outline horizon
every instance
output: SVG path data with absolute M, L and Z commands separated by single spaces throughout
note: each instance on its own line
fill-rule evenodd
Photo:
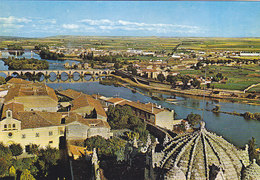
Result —
M 127 37 L 132 38 L 136 37 L 141 38 L 211 38 L 222 39 L 220 38 L 227 39 L 245 39 L 249 38 L 256 39 L 260 39 L 260 37 L 212 37 L 214 36 L 209 37 L 197 36 L 199 37 L 191 36 L 144 36 L 146 35 L 140 36 L 135 36 L 127 35 L 123 36 L 111 35 L 56 35 L 52 36 L 38 37 L 14 36 L 4 35 L 0 35 L 1 38 L 16 38 L 33 39 L 54 38 L 58 38 L 60 36 L 67 37 L 71 36 L 72 37 L 124 37 L 122 38 Z
M 190 1 L 129 1 L 125 2 L 121 1 L 116 1 L 112 2 L 106 1 L 102 2 L 98 1 L 38 1 L 2 1 L 0 9 L 0 36 L 10 36 L 30 38 L 43 38 L 55 36 L 103 36 L 108 37 L 112 36 L 127 37 L 163 37 L 190 38 L 194 37 L 217 38 L 247 38 L 251 37 L 255 38 L 260 37 L 260 21 L 259 23 L 260 12 L 256 10 L 260 9 L 260 2 L 249 1 L 231 1 L 227 2 L 219 1 L 210 2 L 202 1 L 198 2 Z

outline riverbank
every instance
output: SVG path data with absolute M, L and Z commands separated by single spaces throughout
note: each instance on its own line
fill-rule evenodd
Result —
M 192 89 L 187 90 L 177 89 L 171 89 L 163 87 L 152 86 L 143 84 L 139 82 L 134 82 L 131 80 L 127 78 L 123 78 L 123 77 L 112 74 L 111 75 L 111 76 L 127 83 L 131 86 L 137 87 L 142 89 L 151 90 L 151 89 L 154 90 L 164 92 L 172 92 L 180 94 L 192 96 L 201 97 L 206 96 L 204 97 L 215 99 L 226 100 L 231 102 L 235 102 L 248 104 L 255 105 L 260 105 L 260 100 L 255 99 L 251 99 L 238 97 L 233 97 L 222 95 L 213 94 L 212 91 L 208 90 Z M 225 92 L 226 90 L 223 91 L 218 89 L 213 90 L 216 91 L 218 91 Z

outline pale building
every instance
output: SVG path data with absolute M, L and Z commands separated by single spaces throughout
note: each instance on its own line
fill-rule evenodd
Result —
M 100 136 L 106 139 L 110 138 L 114 134 L 110 132 L 110 128 L 109 124 L 105 121 L 98 119 L 88 119 L 84 118 L 78 114 L 76 113 L 72 113 L 70 112 L 65 118 L 64 116 L 64 121 L 66 125 L 66 136 L 67 140 L 84 139 L 89 138 L 95 136 Z
M 15 143 L 19 143 L 25 150 L 31 144 L 35 144 L 39 145 L 39 147 L 43 148 L 49 146 L 56 148 L 59 148 L 60 141 L 60 137 L 64 136 L 65 126 L 60 123 L 61 117 L 60 113 L 50 112 L 39 112 L 35 111 L 31 112 L 21 111 L 14 112 L 10 109 L 3 111 L 2 121 L 1 119 L 0 123 L 0 141 L 7 145 Z M 19 106 L 13 109 L 19 109 Z M 12 106 L 16 106 L 14 103 Z
M 154 125 L 161 126 L 159 127 L 165 128 L 171 130 L 173 129 L 173 125 L 175 124 L 174 119 L 174 110 L 169 110 L 156 105 L 152 103 L 148 103 L 146 104 L 139 102 L 135 102 L 126 100 L 118 104 L 121 106 L 126 106 L 131 107 L 131 108 L 136 116 L 137 116 L 143 120 Z
M 70 104 L 71 102 L 71 107 L 70 111 L 73 112 L 75 112 L 85 117 L 87 115 L 89 115 L 95 111 L 96 115 L 95 119 L 96 118 L 105 121 L 107 120 L 107 116 L 100 102 L 92 97 L 92 96 L 85 94 L 84 93 L 75 91 L 75 90 L 68 89 L 63 91 L 58 92 L 58 94 L 67 97 L 71 99 Z
M 6 96 L 5 97 L 4 103 L 16 102 L 24 105 L 24 110 L 27 111 L 42 111 L 53 112 L 57 112 L 58 108 L 58 99 L 53 89 L 42 83 L 34 83 L 20 79 L 14 78 L 7 82 L 12 85 L 11 86 Z

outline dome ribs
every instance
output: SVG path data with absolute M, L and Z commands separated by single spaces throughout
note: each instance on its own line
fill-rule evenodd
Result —
M 211 147 L 213 151 L 216 155 L 219 160 L 220 163 L 219 164 L 221 165 L 225 172 L 226 179 L 238 179 L 240 178 L 240 174 L 241 168 L 239 171 L 238 168 L 239 168 L 237 164 L 234 159 L 233 159 L 231 154 L 234 152 L 228 148 L 229 146 L 229 144 L 223 142 L 219 143 L 220 137 L 214 136 L 211 134 L 207 134 L 207 140 Z M 225 145 L 226 146 L 222 146 L 221 143 L 224 143 Z M 233 152 L 230 152 L 231 151 Z
M 168 146 L 167 150 L 161 164 L 161 167 L 168 169 L 172 167 L 173 163 L 167 163 L 166 165 L 166 162 L 170 160 L 175 163 L 177 156 L 182 150 L 182 148 L 186 149 L 188 147 L 184 145 L 187 145 L 186 142 L 192 141 L 199 135 L 196 133 L 193 134 L 189 136 L 187 136 L 183 138 L 175 144 L 173 139 L 172 143 L 171 143 L 173 148 L 171 148 Z M 196 135 L 194 136 L 193 136 L 194 134 Z M 180 158 L 180 157 L 181 156 L 177 157 Z
M 192 150 L 191 151 L 189 164 L 186 175 L 187 179 L 188 180 L 189 180 L 191 176 L 191 172 L 190 172 L 192 168 L 194 160 L 194 154 L 196 150 L 199 138 L 198 137 L 195 141 L 194 146 L 192 146 Z
M 209 177 L 209 173 L 208 160 L 208 155 L 206 146 L 205 137 L 204 133 L 203 132 L 201 137 L 202 137 L 203 150 L 204 152 L 203 151 L 204 155 L 204 159 L 205 167 L 205 171 L 206 179 L 210 178 Z M 203 129 L 202 131 L 204 131 Z

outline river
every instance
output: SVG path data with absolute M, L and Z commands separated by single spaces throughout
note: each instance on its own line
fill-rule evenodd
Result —
M 252 112 L 259 112 L 259 106 L 243 104 L 235 103 L 223 102 L 219 102 L 215 100 L 205 100 L 203 104 L 203 99 L 193 99 L 195 98 L 176 96 L 176 104 L 170 103 L 163 101 L 157 101 L 152 99 L 147 95 L 143 95 L 139 93 L 133 93 L 130 89 L 123 87 L 119 87 L 103 85 L 99 84 L 99 82 L 84 82 L 82 83 L 63 83 L 47 84 L 51 87 L 55 89 L 61 88 L 65 90 L 69 88 L 89 94 L 98 94 L 103 95 L 108 97 L 117 96 L 134 101 L 138 100 L 142 102 L 152 102 L 167 108 L 176 110 L 177 115 L 177 119 L 187 118 L 185 117 L 192 112 L 202 115 L 203 111 L 197 109 L 198 107 L 202 109 L 204 104 L 206 109 L 212 109 L 215 105 L 219 104 L 222 110 L 231 112 L 236 111 L 242 113 L 247 111 Z M 243 117 L 220 113 L 219 114 L 213 113 L 209 111 L 204 111 L 204 118 L 203 118 L 206 123 L 206 128 L 222 136 L 230 142 L 237 146 L 241 147 L 245 145 L 251 137 L 255 137 L 259 145 L 260 143 L 260 122 L 255 120 L 245 120 Z M 169 95 L 162 94 L 163 97 L 169 97 Z M 145 91 L 142 93 L 147 94 Z
M 138 100 L 145 103 L 148 102 L 152 102 L 167 108 L 176 110 L 177 115 L 177 119 L 182 119 L 188 117 L 186 116 L 192 112 L 202 115 L 204 120 L 206 123 L 206 127 L 207 129 L 220 135 L 235 145 L 241 147 L 245 145 L 251 137 L 255 137 L 258 145 L 260 144 L 260 121 L 252 120 L 245 120 L 243 117 L 220 113 L 217 114 L 209 111 L 201 111 L 205 105 L 205 109 L 211 109 L 215 107 L 215 105 L 220 105 L 222 111 L 226 111 L 231 112 L 235 111 L 240 113 L 249 112 L 260 112 L 259 106 L 244 104 L 241 103 L 223 102 L 215 100 L 207 99 L 204 101 L 200 98 L 177 95 L 175 103 L 170 103 L 163 101 L 158 101 L 151 99 L 146 91 L 138 90 L 143 92 L 142 94 L 138 93 L 133 93 L 130 89 L 123 87 L 119 87 L 103 85 L 99 84 L 99 82 L 82 82 L 80 83 L 47 83 L 49 86 L 55 89 L 61 88 L 65 90 L 69 88 L 89 94 L 100 94 L 108 97 L 117 96 L 134 101 Z M 77 61 L 65 60 L 67 61 L 62 61 L 46 60 L 51 63 L 49 69 L 64 69 L 64 63 L 68 62 L 73 64 L 73 62 L 78 63 Z M 8 70 L 8 66 L 5 66 L 3 61 L 0 61 L 0 70 Z M 21 57 L 31 58 L 31 52 L 25 52 Z M 163 94 L 157 93 L 157 96 L 169 97 L 170 95 Z M 40 59 L 39 55 L 33 53 L 33 58 Z M 2 53 L 2 57 L 7 57 L 11 55 Z
M 69 63 L 71 65 L 73 63 L 77 64 L 79 63 L 78 61 L 70 60 L 45 60 L 49 62 L 49 68 L 50 70 L 54 70 L 58 69 L 61 70 L 65 69 L 64 65 L 65 63 Z M 32 57 L 36 59 L 41 59 L 39 55 L 33 52 L 32 51 L 32 55 L 30 51 L 26 50 L 23 55 L 17 56 L 17 58 L 21 58 L 26 57 L 24 58 L 30 59 Z M 7 51 L 2 51 L 2 53 L 1 57 L 4 58 L 8 58 L 9 56 L 14 57 L 14 55 L 10 55 Z M 1 59 L 0 62 L 0 70 L 8 70 L 8 66 L 4 66 L 4 63 Z

